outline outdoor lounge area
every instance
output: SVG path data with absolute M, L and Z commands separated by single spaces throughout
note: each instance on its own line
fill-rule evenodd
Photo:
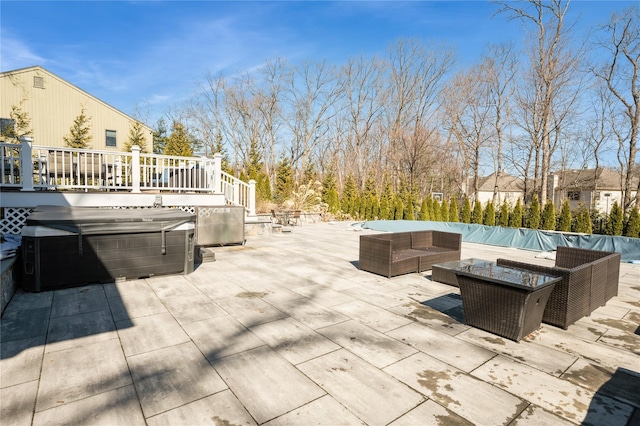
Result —
M 620 263 L 617 293 L 564 329 L 543 322 L 540 328 L 516 342 L 465 324 L 460 288 L 433 279 L 431 271 L 412 272 L 390 278 L 359 269 L 360 237 L 380 233 L 346 222 L 297 225 L 291 232 L 247 236 L 246 244 L 215 248 L 215 262 L 202 263 L 191 273 L 33 293 L 17 292 L 7 307 L 1 320 L 0 395 L 0 423 L 17 425 L 42 424 L 172 425 L 183 424 L 353 425 L 508 424 L 555 425 L 597 424 L 640 425 L 640 264 Z M 538 257 L 536 251 L 461 242 L 460 259 L 482 259 L 493 262 L 500 258 L 552 268 L 556 261 Z

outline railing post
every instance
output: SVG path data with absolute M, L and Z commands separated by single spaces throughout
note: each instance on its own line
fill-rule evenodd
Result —
M 218 193 L 222 192 L 222 153 L 215 153 L 213 157 L 214 157 L 213 186 L 214 193 Z
M 32 145 L 33 139 L 29 136 L 23 136 L 20 138 L 21 142 L 20 165 L 21 163 L 21 182 L 22 186 L 21 191 L 34 191 L 33 161 L 32 160 Z
M 256 190 L 255 192 L 256 185 L 256 181 L 252 179 L 249 182 L 249 198 L 248 202 L 249 212 L 249 216 L 255 216 L 256 212 Z
M 140 186 L 141 179 L 140 174 L 140 156 L 141 148 L 137 145 L 133 145 L 131 149 L 132 153 L 131 173 L 132 183 L 132 193 L 141 193 Z

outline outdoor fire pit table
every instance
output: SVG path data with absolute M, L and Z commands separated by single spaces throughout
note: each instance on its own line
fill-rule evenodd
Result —
M 555 285 L 562 278 L 515 268 L 500 266 L 492 262 L 486 262 L 459 267 L 455 271 L 463 303 L 464 319 L 466 324 L 501 336 L 516 341 L 536 330 L 540 327 L 543 314 L 550 295 Z
M 461 267 L 471 265 L 490 262 L 486 260 L 474 258 L 469 258 L 467 259 L 458 260 L 435 264 L 432 267 L 432 280 L 454 286 L 458 288 L 457 278 L 456 280 L 455 270 Z

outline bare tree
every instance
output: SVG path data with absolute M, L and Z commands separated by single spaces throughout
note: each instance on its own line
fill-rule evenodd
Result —
M 584 126 L 582 134 L 583 143 L 579 146 L 575 153 L 577 158 L 582 153 L 582 168 L 587 168 L 593 165 L 594 169 L 593 182 L 594 186 L 597 190 L 597 185 L 598 171 L 601 166 L 602 157 L 605 152 L 611 149 L 610 142 L 614 139 L 615 135 L 610 126 L 610 120 L 612 108 L 612 95 L 608 90 L 605 83 L 602 81 L 597 81 L 593 91 L 594 95 L 592 99 L 591 111 L 591 118 Z
M 436 127 L 435 119 L 439 106 L 439 96 L 443 86 L 445 77 L 454 64 L 454 52 L 447 44 L 435 44 L 428 49 L 418 40 L 410 39 L 400 40 L 389 49 L 389 80 L 387 89 L 384 94 L 385 116 L 385 125 L 388 141 L 387 161 L 396 179 L 403 173 L 410 173 L 407 180 L 411 191 L 420 179 L 420 175 L 428 171 L 430 166 L 423 161 L 429 156 L 423 151 L 429 148 L 430 144 L 441 139 L 431 137 Z
M 365 181 L 368 175 L 368 169 L 371 168 L 372 154 L 376 153 L 375 141 L 372 135 L 383 107 L 380 103 L 381 81 L 383 74 L 383 63 L 376 58 L 368 60 L 361 56 L 356 59 L 350 59 L 340 72 L 339 81 L 340 90 L 343 95 L 342 99 L 344 103 L 344 118 L 348 124 L 349 128 L 346 140 L 347 146 L 345 153 L 352 162 L 356 165 L 357 177 L 360 188 L 364 188 Z
M 486 81 L 489 87 L 489 95 L 488 99 L 492 112 L 492 121 L 495 138 L 493 142 L 494 150 L 495 175 L 493 201 L 496 206 L 499 202 L 498 197 L 499 190 L 498 183 L 500 174 L 503 170 L 503 148 L 505 140 L 505 134 L 511 111 L 510 101 L 514 90 L 514 81 L 517 71 L 517 63 L 512 44 L 490 45 L 488 54 L 484 56 L 480 68 L 485 77 L 480 80 Z
M 265 161 L 265 172 L 269 175 L 271 183 L 275 182 L 275 170 L 274 165 L 276 164 L 280 138 L 281 138 L 281 129 L 284 124 L 283 117 L 283 94 L 285 86 L 291 78 L 291 73 L 288 64 L 283 60 L 279 58 L 274 61 L 267 62 L 260 70 L 260 74 L 263 79 L 263 84 L 261 88 L 256 87 L 252 89 L 252 94 L 255 100 L 257 110 L 261 123 L 261 131 L 263 144 L 262 148 Z
M 623 203 L 625 209 L 630 207 L 632 203 L 632 180 L 636 166 L 638 149 L 638 134 L 640 130 L 640 39 L 639 10 L 636 5 L 619 14 L 613 14 L 608 24 L 603 27 L 603 32 L 608 36 L 608 40 L 600 44 L 609 52 L 608 60 L 599 68 L 593 68 L 594 74 L 606 83 L 608 89 L 618 101 L 619 114 L 614 110 L 611 125 L 619 141 L 618 157 L 620 161 L 623 178 Z M 640 207 L 640 178 L 639 180 L 635 200 L 636 207 Z
M 459 149 L 463 157 L 466 168 L 471 172 L 473 197 L 477 199 L 482 158 L 490 158 L 490 155 L 485 155 L 490 141 L 495 137 L 494 127 L 492 114 L 493 110 L 491 87 L 491 83 L 487 78 L 486 69 L 481 65 L 475 67 L 457 74 L 447 87 L 444 98 L 445 110 L 445 122 L 449 130 L 458 144 Z
M 528 72 L 524 74 L 523 83 L 520 87 L 518 104 L 522 115 L 520 122 L 528 134 L 535 149 L 534 164 L 534 186 L 541 202 L 546 203 L 551 159 L 555 146 L 552 142 L 561 140 L 555 136 L 574 106 L 579 92 L 575 86 L 581 82 L 579 71 L 579 65 L 583 53 L 582 49 L 574 50 L 570 45 L 571 25 L 565 25 L 565 17 L 569 4 L 569 0 L 527 0 L 523 8 L 519 7 L 522 3 L 502 2 L 501 13 L 507 13 L 511 19 L 518 19 L 532 26 L 531 33 L 527 34 Z
M 329 66 L 324 61 L 319 63 L 305 62 L 295 68 L 292 78 L 287 89 L 288 114 L 286 118 L 288 129 L 291 134 L 290 144 L 286 148 L 292 164 L 299 170 L 304 170 L 308 163 L 310 154 L 321 142 L 326 141 L 325 137 L 329 129 L 328 123 L 334 112 L 332 108 L 340 94 L 336 82 L 336 72 L 334 68 Z

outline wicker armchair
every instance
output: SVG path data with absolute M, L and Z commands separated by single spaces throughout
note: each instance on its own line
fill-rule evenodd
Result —
M 579 319 L 588 315 L 612 297 L 617 295 L 619 276 L 620 253 L 606 252 L 566 247 L 557 247 L 555 266 L 551 267 L 531 264 L 504 259 L 496 259 L 499 265 L 514 267 L 561 277 L 561 281 L 556 284 L 546 306 L 542 321 L 565 329 Z
M 590 310 L 591 312 L 601 306 L 605 305 L 607 301 L 618 294 L 618 289 L 620 266 L 621 254 L 616 252 L 609 252 L 577 248 L 565 247 L 557 247 L 556 258 L 556 266 L 570 268 L 585 263 L 592 263 L 594 266 L 594 274 L 592 281 L 590 303 Z

